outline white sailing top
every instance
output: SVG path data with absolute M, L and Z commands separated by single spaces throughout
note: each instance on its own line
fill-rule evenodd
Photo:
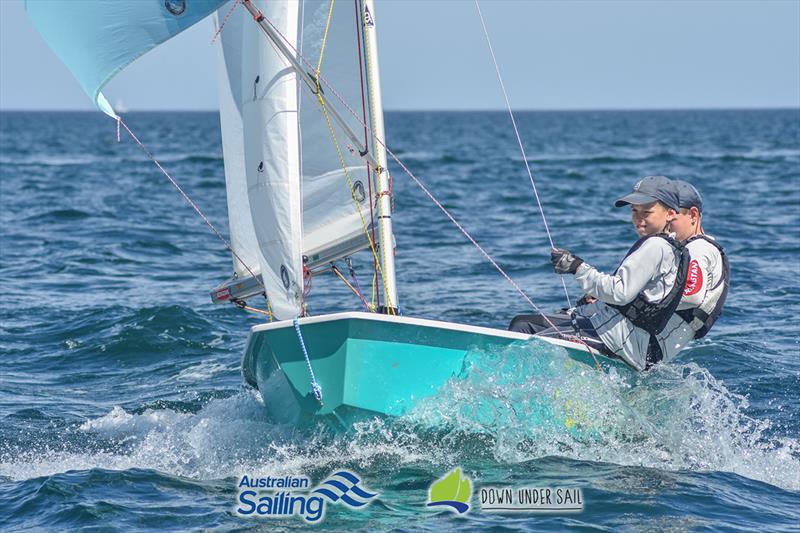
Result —
M 716 247 L 703 239 L 697 239 L 689 242 L 686 246 L 689 251 L 691 258 L 685 289 L 677 310 L 691 309 L 699 307 L 708 308 L 713 308 L 724 290 L 724 284 L 720 282 L 723 276 L 723 262 L 720 254 Z M 695 331 L 679 315 L 673 315 L 665 328 L 658 337 L 663 349 L 666 348 L 676 353 L 686 346 L 694 337 Z

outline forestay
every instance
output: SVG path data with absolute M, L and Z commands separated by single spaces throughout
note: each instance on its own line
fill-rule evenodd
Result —
M 288 319 L 301 314 L 304 265 L 312 270 L 369 246 L 370 191 L 375 189 L 374 174 L 359 154 L 366 147 L 373 155 L 381 153 L 364 124 L 373 124 L 373 114 L 382 114 L 379 98 L 375 98 L 377 69 L 369 70 L 364 44 L 362 2 L 321 0 L 300 2 L 255 2 L 269 22 L 283 37 L 287 45 L 315 64 L 307 69 L 313 77 L 318 64 L 324 77 L 346 102 L 362 115 L 358 118 L 343 112 L 348 128 L 360 136 L 362 145 L 355 146 L 338 124 L 328 121 L 317 98 L 243 9 L 236 9 L 227 19 L 221 33 L 220 109 L 232 246 L 242 263 L 234 257 L 235 285 L 249 287 L 249 291 L 239 291 L 242 296 L 266 289 L 276 319 Z M 218 25 L 226 20 L 230 6 L 221 7 L 217 14 Z M 253 272 L 261 276 L 264 288 L 246 280 Z

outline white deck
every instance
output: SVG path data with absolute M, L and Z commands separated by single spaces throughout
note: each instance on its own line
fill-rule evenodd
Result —
M 320 323 L 346 319 L 356 319 L 398 323 L 421 327 L 434 328 L 466 332 L 489 336 L 520 340 L 528 340 L 535 337 L 540 340 L 557 346 L 591 353 L 587 346 L 581 343 L 548 337 L 538 337 L 526 334 L 504 330 L 410 317 L 362 312 L 344 312 L 301 318 L 299 320 L 300 325 Z M 250 336 L 262 331 L 285 328 L 294 328 L 292 320 L 284 320 L 255 326 L 251 328 Z

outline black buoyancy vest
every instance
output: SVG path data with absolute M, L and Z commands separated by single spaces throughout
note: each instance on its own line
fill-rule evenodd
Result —
M 717 288 L 720 283 L 724 283 L 723 290 L 713 309 L 709 312 L 698 307 L 682 310 L 675 312 L 684 320 L 690 324 L 701 324 L 698 330 L 696 330 L 694 338 L 697 339 L 704 337 L 721 315 L 727 297 L 730 280 L 730 268 L 728 258 L 723 249 L 715 240 L 711 239 L 704 235 L 696 235 L 687 240 L 684 246 L 697 239 L 702 239 L 715 247 L 720 254 L 722 261 L 722 277 L 715 286 L 708 290 L 713 290 Z M 699 322 L 695 323 L 696 318 Z
M 644 296 L 644 292 L 640 292 L 634 300 L 624 305 L 610 305 L 631 321 L 633 325 L 647 331 L 651 336 L 661 333 L 675 312 L 682 298 L 690 261 L 688 250 L 680 242 L 666 234 L 657 234 L 643 237 L 632 246 L 624 258 L 626 258 L 641 247 L 647 239 L 657 237 L 662 238 L 670 244 L 674 251 L 680 258 L 677 275 L 672 288 L 666 296 L 657 302 L 649 302 Z

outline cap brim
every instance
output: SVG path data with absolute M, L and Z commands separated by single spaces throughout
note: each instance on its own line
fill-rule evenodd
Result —
M 645 204 L 655 202 L 659 200 L 652 196 L 638 192 L 633 192 L 615 201 L 615 207 L 621 207 L 625 205 L 632 204 Z

